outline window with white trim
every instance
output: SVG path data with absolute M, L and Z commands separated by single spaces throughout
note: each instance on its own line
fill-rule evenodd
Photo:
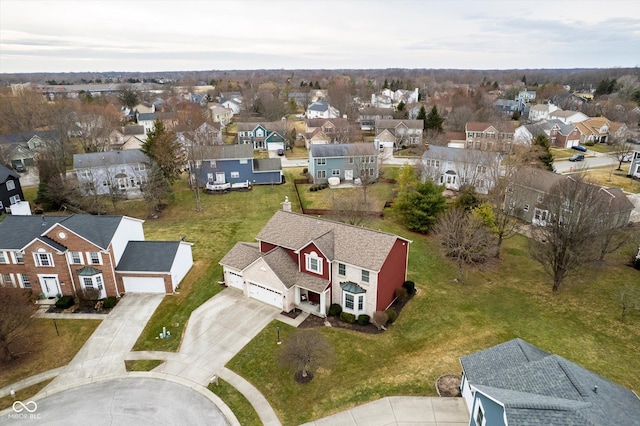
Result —
M 332 169 L 332 176 L 340 176 L 340 169 Z
M 22 287 L 25 288 L 31 288 L 31 283 L 29 278 L 27 274 L 21 274 Z
M 363 293 L 354 294 L 343 290 L 343 309 L 349 311 L 356 313 L 362 312 L 364 310 L 365 294 Z
M 322 259 L 318 256 L 316 252 L 312 252 L 306 255 L 306 269 L 311 272 L 317 273 L 318 274 L 322 274 Z
M 369 281 L 370 276 L 369 275 L 369 271 L 367 270 L 362 270 L 361 276 L 361 280 L 364 282 L 368 283 Z
M 342 263 L 338 263 L 338 274 L 342 276 L 346 275 L 346 265 Z
M 89 255 L 89 263 L 93 265 L 97 265 L 102 264 L 102 260 L 101 255 L 99 252 L 90 252 Z
M 345 308 L 353 310 L 354 306 L 354 295 L 353 295 L 349 293 L 345 293 L 345 300 L 344 304 Z
M 476 426 L 486 426 L 486 422 L 485 413 L 482 405 L 479 399 L 476 398 L 477 403 L 475 417 L 475 422 Z
M 34 253 L 36 266 L 43 267 L 53 267 L 54 265 L 53 259 L 51 253 L 46 253 L 38 252 L 40 253 Z
M 11 205 L 15 204 L 21 201 L 19 195 L 15 195 L 9 198 L 9 200 Z
M 14 254 L 16 263 L 19 264 L 23 264 L 24 262 L 24 257 L 23 253 L 19 251 L 15 251 Z
M 318 170 L 316 174 L 317 178 L 322 179 L 322 178 L 326 178 L 326 171 L 324 170 Z
M 319 165 L 326 165 L 326 159 L 324 158 L 319 158 L 317 159 L 316 160 L 316 164 Z
M 6 256 L 5 252 L 0 252 L 0 263 L 4 264 L 9 263 Z
M 8 180 L 6 183 L 7 190 L 11 190 L 15 189 L 15 182 L 12 180 Z
M 230 172 L 230 177 L 233 178 L 239 178 L 239 172 L 237 171 L 233 172 Z
M 1 284 L 4 286 L 9 287 L 13 287 L 15 286 L 13 282 L 12 275 L 13 274 L 3 274 L 0 276 L 1 280 Z
M 82 253 L 80 252 L 70 252 L 70 258 L 71 264 L 83 264 L 83 260 Z

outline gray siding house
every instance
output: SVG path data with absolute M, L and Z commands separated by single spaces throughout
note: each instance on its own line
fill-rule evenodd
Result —
M 74 154 L 74 171 L 77 177 L 80 189 L 85 194 L 92 194 L 105 195 L 117 191 L 125 198 L 142 198 L 141 186 L 147 182 L 147 172 L 150 167 L 151 160 L 140 150 L 124 150 L 82 154 Z
M 336 177 L 343 181 L 350 182 L 360 178 L 366 177 L 370 180 L 376 180 L 379 174 L 377 149 L 371 143 L 358 143 L 356 144 L 335 144 L 311 145 L 309 152 L 309 172 L 313 178 L 313 183 L 327 183 L 329 178 Z

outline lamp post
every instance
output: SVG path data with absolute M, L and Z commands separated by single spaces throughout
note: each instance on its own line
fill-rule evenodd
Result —
M 277 344 L 280 345 L 282 343 L 280 339 L 280 330 L 279 326 L 276 327 L 277 331 Z

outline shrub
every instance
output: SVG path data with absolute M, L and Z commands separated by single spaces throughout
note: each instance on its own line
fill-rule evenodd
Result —
M 103 303 L 103 308 L 113 308 L 117 304 L 118 300 L 115 296 L 110 296 L 105 299 Z
M 61 297 L 56 301 L 55 306 L 60 309 L 66 309 L 74 305 L 75 301 L 73 297 L 71 296 L 65 296 Z
M 355 315 L 345 312 L 341 312 L 340 315 L 340 319 L 345 322 L 351 324 L 355 323 L 356 319 Z
M 364 326 L 369 324 L 370 320 L 370 316 L 365 314 L 362 314 L 358 316 L 357 321 L 359 325 Z
M 302 174 L 305 175 L 308 173 L 308 168 L 304 167 L 306 168 L 303 168 Z
M 415 294 L 415 283 L 412 281 L 405 281 L 402 286 L 402 287 L 406 289 L 408 294 L 411 295 Z
M 408 296 L 408 292 L 406 288 L 402 287 L 399 288 L 395 290 L 395 295 L 397 299 L 401 300 L 405 300 Z
M 390 324 L 394 322 L 397 318 L 397 313 L 394 308 L 390 308 L 385 311 L 387 315 L 388 321 Z
M 329 315 L 334 316 L 339 316 L 342 312 L 342 308 L 339 304 L 333 303 L 335 304 L 331 304 L 329 310 Z
M 589 146 L 593 146 L 596 144 L 592 141 L 588 141 L 584 143 L 584 145 Z
M 388 318 L 387 312 L 383 311 L 375 311 L 373 315 L 373 323 L 379 330 L 387 324 Z

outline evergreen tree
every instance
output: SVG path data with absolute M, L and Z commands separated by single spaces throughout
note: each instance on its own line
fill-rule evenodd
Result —
M 389 80 L 385 79 L 382 87 L 383 91 L 384 89 L 388 89 L 389 87 L 388 81 Z
M 436 132 L 443 132 L 443 125 L 444 119 L 440 116 L 436 105 L 434 105 L 426 118 L 425 123 L 425 130 L 432 130 Z
M 405 106 L 406 106 L 404 102 L 402 100 L 397 106 L 397 111 L 403 111 L 405 110 Z
M 553 160 L 553 156 L 550 150 L 550 145 L 548 137 L 543 134 L 539 134 L 534 140 L 534 146 L 539 147 L 540 151 L 540 156 L 539 154 L 538 159 L 545 168 L 550 171 L 554 171 Z
M 424 183 L 418 182 L 410 186 L 408 191 L 400 192 L 394 206 L 395 211 L 400 215 L 403 223 L 409 230 L 422 233 L 428 233 L 434 225 L 438 217 L 446 208 L 446 199 L 442 193 L 443 188 L 434 184 L 432 181 L 428 180 Z M 415 190 L 410 189 L 415 188 Z
M 155 122 L 154 129 L 148 133 L 146 141 L 143 144 L 141 150 L 152 160 L 156 163 L 169 183 L 173 182 L 179 178 L 184 161 L 182 150 L 174 132 L 167 130 L 162 122 L 159 120 Z
M 423 120 L 423 128 L 426 129 L 426 117 L 427 115 L 424 106 L 421 106 L 418 114 L 416 117 L 417 120 Z
M 314 88 L 317 89 L 321 89 L 319 82 L 316 80 L 314 84 Z

